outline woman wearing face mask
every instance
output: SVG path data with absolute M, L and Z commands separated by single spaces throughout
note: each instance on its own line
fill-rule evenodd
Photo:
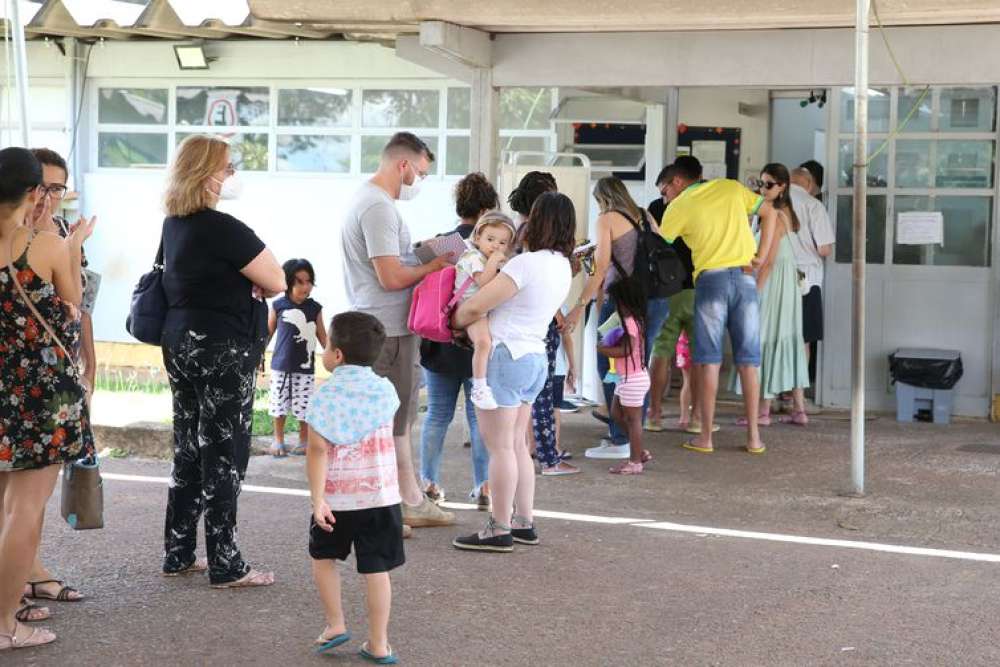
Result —
M 206 571 L 213 587 L 263 586 L 273 583 L 273 574 L 252 570 L 244 560 L 236 542 L 237 498 L 248 461 L 255 371 L 260 361 L 266 336 L 266 307 L 261 300 L 285 291 L 284 273 L 272 254 L 252 230 L 234 217 L 215 210 L 219 200 L 238 197 L 240 184 L 230 160 L 229 144 L 218 138 L 196 134 L 182 141 L 172 166 L 165 197 L 166 218 L 163 225 L 164 288 L 169 306 L 162 343 L 163 357 L 173 394 L 174 460 L 166 514 L 163 573 L 168 576 Z M 207 560 L 195 558 L 197 527 L 204 510 Z

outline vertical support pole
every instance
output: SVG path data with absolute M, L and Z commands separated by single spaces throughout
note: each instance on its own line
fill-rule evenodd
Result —
M 77 176 L 80 172 L 79 141 L 74 130 L 77 126 L 77 112 L 81 109 L 80 100 L 82 93 L 82 68 L 79 63 L 77 39 L 72 37 L 66 37 L 63 41 L 65 52 L 64 78 L 67 95 L 66 119 L 67 145 L 70 175 L 70 179 L 74 184 L 73 189 L 80 191 L 82 184 L 77 181 Z
M 679 122 L 679 89 L 675 86 L 667 87 L 666 96 L 666 117 L 665 140 L 665 163 L 673 163 L 676 158 L 677 144 L 677 129 Z
M 869 18 L 870 0 L 857 0 L 855 64 L 855 130 L 853 180 L 853 250 L 852 273 L 852 385 L 851 426 L 851 451 L 852 493 L 859 495 L 864 494 L 865 486 L 865 322 L 867 177 L 868 54 Z
M 473 69 L 473 79 L 471 88 L 470 171 L 480 171 L 490 180 L 495 182 L 498 174 L 497 169 L 498 164 L 497 145 L 499 106 L 499 90 L 493 86 L 493 69 L 478 67 Z
M 30 128 L 28 102 L 28 79 L 25 34 L 20 15 L 19 0 L 9 0 L 8 5 L 8 14 L 14 45 L 14 61 L 16 82 L 19 106 L 19 118 L 21 134 L 21 142 L 24 147 L 30 147 Z
M 655 181 L 656 177 L 661 169 L 672 161 L 667 157 L 666 148 L 666 135 L 669 130 L 666 104 L 647 104 L 646 111 L 645 158 L 645 174 L 646 200 L 650 199 L 658 194 Z

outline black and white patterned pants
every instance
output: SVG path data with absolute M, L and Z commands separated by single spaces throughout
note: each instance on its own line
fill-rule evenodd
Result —
M 210 583 L 217 584 L 238 580 L 250 572 L 237 544 L 237 501 L 249 458 L 255 371 L 261 355 L 244 342 L 214 339 L 191 331 L 165 335 L 162 352 L 173 396 L 174 459 L 166 511 L 164 572 L 175 572 L 188 567 L 194 562 L 199 519 L 204 511 Z

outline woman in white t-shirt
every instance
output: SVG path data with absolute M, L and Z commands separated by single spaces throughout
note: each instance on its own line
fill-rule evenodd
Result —
M 453 323 L 461 328 L 488 314 L 493 346 L 486 378 L 499 407 L 494 410 L 477 410 L 477 419 L 490 455 L 489 472 L 492 514 L 484 529 L 477 533 L 455 539 L 452 544 L 459 549 L 510 552 L 515 541 L 524 544 L 538 544 L 539 540 L 533 524 L 535 470 L 526 441 L 526 431 L 531 413 L 531 406 L 546 381 L 547 367 L 545 339 L 550 321 L 567 297 L 572 278 L 569 260 L 575 245 L 575 212 L 571 200 L 563 194 L 552 192 L 540 195 L 532 208 L 523 237 L 524 252 L 510 260 L 495 278 L 457 310 Z

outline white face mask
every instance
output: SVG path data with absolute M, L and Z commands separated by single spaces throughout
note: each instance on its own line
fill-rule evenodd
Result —
M 243 189 L 243 183 L 238 173 L 229 176 L 221 183 L 218 197 L 222 200 L 233 200 L 237 199 L 241 196 Z M 218 179 L 213 178 L 212 181 L 220 182 Z
M 406 184 L 405 181 L 401 182 L 400 191 L 398 199 L 402 201 L 406 201 L 413 200 L 419 193 L 423 178 L 416 174 L 412 184 Z

